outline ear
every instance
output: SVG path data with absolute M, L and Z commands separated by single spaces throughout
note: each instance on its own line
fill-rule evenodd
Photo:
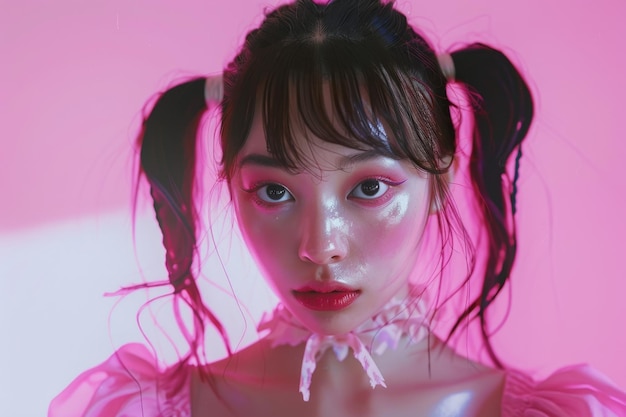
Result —
M 445 167 L 447 166 L 448 168 L 447 172 L 438 175 L 444 179 L 447 186 L 451 183 L 455 177 L 458 166 L 458 159 L 454 158 L 452 154 L 451 156 L 447 156 L 440 160 L 440 166 Z M 447 197 L 443 196 L 439 196 L 434 194 L 431 197 L 431 201 L 429 213 L 431 214 L 435 214 L 439 212 L 445 208 L 447 201 L 441 199 Z

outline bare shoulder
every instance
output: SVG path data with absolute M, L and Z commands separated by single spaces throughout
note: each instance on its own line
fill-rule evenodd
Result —
M 410 398 L 411 408 L 422 412 L 417 415 L 472 417 L 485 416 L 496 417 L 500 416 L 506 374 L 504 370 L 484 365 L 459 354 L 440 340 L 432 339 L 427 347 L 418 347 L 410 355 L 411 361 L 388 366 L 393 372 L 384 375 L 389 380 L 388 388 L 391 393 L 396 386 L 402 391 L 411 392 Z M 396 360 L 392 356 L 389 360 Z M 452 414 L 449 410 L 456 410 Z
M 446 397 L 453 398 L 453 402 L 458 402 L 459 409 L 462 403 L 466 403 L 467 411 L 463 416 L 491 416 L 496 417 L 501 415 L 502 399 L 506 377 L 506 371 L 479 363 L 459 354 L 441 341 L 437 341 L 435 348 L 431 354 L 432 361 L 431 368 L 433 377 L 442 382 L 442 386 L 448 391 Z
M 210 415 L 230 416 L 247 415 L 252 415 L 256 416 L 265 415 L 263 408 L 257 407 L 262 403 L 293 402 L 302 401 L 296 388 L 299 380 L 293 370 L 299 370 L 300 364 L 297 354 L 292 347 L 283 347 L 271 348 L 266 340 L 261 340 L 222 360 L 207 365 L 203 368 L 205 377 L 201 377 L 199 368 L 193 373 L 191 385 L 191 393 L 192 417 L 199 417 Z
M 432 371 L 437 377 L 446 380 L 473 379 L 487 377 L 504 381 L 506 374 L 504 370 L 492 367 L 470 359 L 468 357 L 458 353 L 439 339 L 435 339 L 430 350 L 430 362 Z

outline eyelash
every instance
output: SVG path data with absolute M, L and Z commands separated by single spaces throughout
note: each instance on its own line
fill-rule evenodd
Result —
M 243 191 L 251 194 L 255 202 L 256 203 L 262 206 L 274 208 L 283 203 L 290 201 L 294 199 L 293 195 L 289 189 L 280 183 L 263 181 L 255 184 L 248 188 L 244 188 Z M 386 177 L 375 176 L 365 178 L 357 183 L 357 186 L 353 187 L 349 194 L 349 197 L 365 183 L 369 181 L 376 181 L 383 184 L 388 187 L 381 196 L 369 198 L 359 197 L 351 197 L 361 201 L 365 204 L 371 204 L 376 205 L 384 203 L 387 199 L 385 196 L 390 196 L 389 189 L 390 188 L 400 185 L 407 180 L 398 181 L 394 181 Z M 278 186 L 291 196 L 290 200 L 271 202 L 265 200 L 258 195 L 259 191 L 265 187 L 271 186 L 273 185 Z
M 293 195 L 288 188 L 279 183 L 271 182 L 262 182 L 252 186 L 248 189 L 243 190 L 251 194 L 252 194 L 254 201 L 258 204 L 265 206 L 271 207 L 275 207 L 280 204 L 289 201 L 293 199 Z M 264 200 L 258 196 L 259 191 L 265 187 L 272 186 L 272 185 L 277 186 L 285 190 L 283 191 L 290 195 L 291 199 L 289 200 L 272 202 Z
M 378 206 L 388 201 L 394 194 L 389 190 L 392 188 L 402 184 L 407 180 L 395 181 L 390 179 L 390 178 L 378 176 L 368 177 L 358 182 L 356 186 L 351 190 L 349 195 L 353 198 L 358 200 L 362 204 L 372 206 Z M 368 181 L 376 181 L 385 185 L 387 188 L 385 189 L 383 194 L 377 197 L 369 198 L 365 198 L 353 196 L 356 190 Z

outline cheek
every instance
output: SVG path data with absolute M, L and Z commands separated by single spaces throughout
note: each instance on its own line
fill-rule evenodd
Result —
M 404 256 L 408 252 L 414 252 L 421 239 L 427 215 L 427 205 L 423 198 L 415 198 L 409 193 L 397 195 L 389 206 L 367 218 L 360 219 L 356 240 L 357 244 L 363 245 L 361 251 L 367 253 L 376 253 L 388 259 Z
M 254 257 L 258 264 L 262 266 L 266 269 L 271 268 L 271 263 L 277 263 L 284 262 L 284 258 L 288 255 L 288 248 L 293 246 L 289 241 L 290 234 L 286 232 L 293 229 L 293 225 L 290 224 L 288 217 L 280 213 L 259 215 L 258 210 L 254 208 L 249 204 L 245 202 L 242 204 L 235 204 L 236 215 L 241 233 L 248 248 Z
M 386 208 L 381 214 L 381 222 L 386 228 L 391 229 L 397 228 L 400 225 L 405 224 L 409 215 L 409 196 L 406 194 L 402 194 L 397 196 L 392 205 Z

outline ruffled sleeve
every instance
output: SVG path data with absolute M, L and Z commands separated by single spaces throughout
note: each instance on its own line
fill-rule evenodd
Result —
M 586 365 L 578 365 L 564 368 L 557 371 L 541 382 L 536 382 L 526 375 L 517 371 L 509 371 L 505 384 L 502 403 L 502 417 L 556 417 L 565 416 L 588 417 L 626 417 L 626 393 L 621 391 L 603 375 Z
M 189 376 L 184 374 L 175 387 L 162 377 L 163 373 L 159 370 L 154 357 L 145 346 L 138 344 L 130 344 L 122 347 L 102 364 L 81 374 L 60 394 L 50 404 L 48 417 L 190 417 Z

